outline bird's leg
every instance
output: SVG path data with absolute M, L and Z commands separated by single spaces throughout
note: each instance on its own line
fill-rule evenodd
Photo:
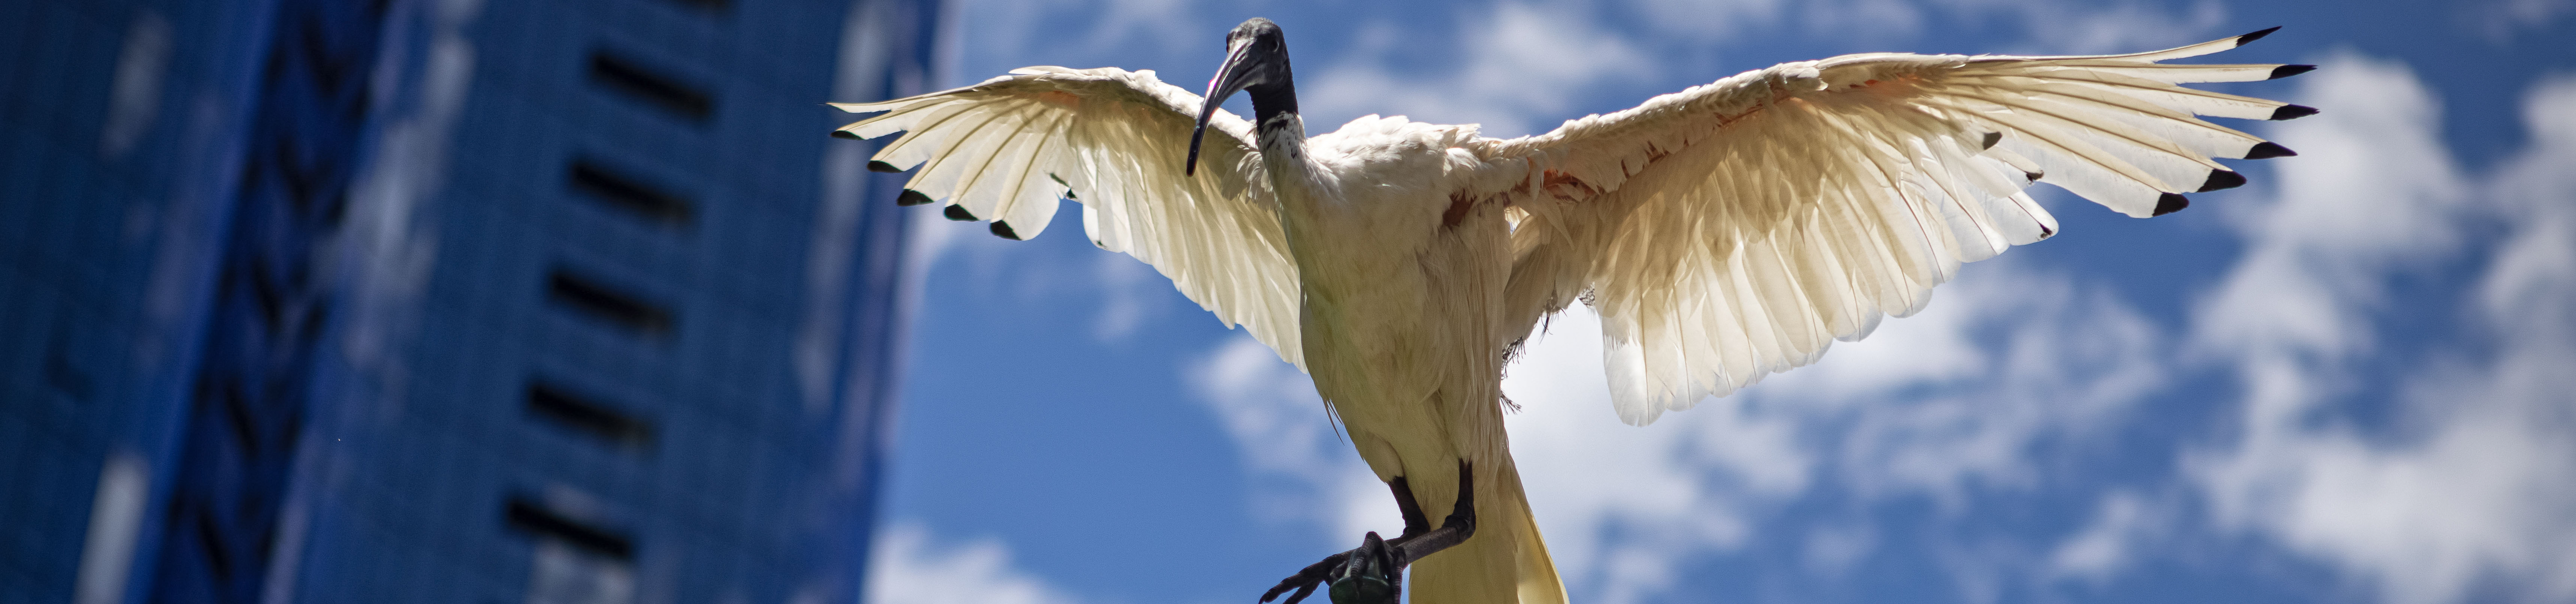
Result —
M 1389 541 L 1389 546 L 1399 546 L 1414 539 L 1430 530 L 1426 516 L 1420 505 L 1411 492 L 1406 477 L 1399 476 L 1389 483 L 1405 525 L 1402 533 L 1394 539 Z
M 1418 533 L 1413 530 L 1413 518 L 1421 516 L 1418 506 L 1409 514 L 1407 531 L 1402 543 L 1395 545 L 1398 555 L 1396 567 L 1400 569 L 1427 556 L 1457 545 L 1472 537 L 1476 528 L 1472 473 L 1470 465 L 1462 461 L 1460 465 L 1458 492 L 1452 511 L 1444 520 L 1440 528 Z
M 1438 530 L 1429 528 L 1427 518 L 1403 476 L 1388 482 L 1405 522 L 1404 532 L 1394 539 L 1381 541 L 1375 532 L 1367 533 L 1360 548 L 1334 554 L 1281 581 L 1263 595 L 1259 602 L 1267 603 L 1283 594 L 1290 594 L 1284 604 L 1296 604 L 1327 582 L 1333 586 L 1329 597 L 1337 604 L 1392 604 L 1399 601 L 1402 569 L 1421 558 L 1453 546 L 1471 537 L 1475 528 L 1471 464 L 1460 461 L 1458 494 L 1453 510 Z

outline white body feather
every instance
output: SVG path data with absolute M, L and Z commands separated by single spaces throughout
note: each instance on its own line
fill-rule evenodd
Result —
M 1449 509 L 1458 459 L 1476 468 L 1480 523 L 1474 539 L 1415 564 L 1413 602 L 1562 602 L 1565 596 L 1523 498 L 1502 420 L 1500 377 L 1506 353 L 1543 317 L 1583 298 L 1602 316 L 1613 400 L 1622 419 L 1637 424 L 1816 359 L 1835 338 L 1861 338 L 1884 316 L 1913 314 L 1959 266 L 2054 234 L 2056 221 L 2019 190 L 2040 178 L 2131 216 L 2144 216 L 2234 174 L 2209 159 L 2262 153 L 2264 141 L 2193 116 L 2280 117 L 2284 103 L 2185 89 L 2174 83 L 2265 79 L 2281 65 L 2162 65 L 2154 62 L 2231 49 L 2250 35 L 2148 54 L 2094 57 L 1987 57 L 1868 54 L 1773 66 L 1653 99 L 1631 110 L 1573 120 L 1549 134 L 1505 140 L 1480 137 L 1475 129 L 1369 116 L 1307 141 L 1297 120 L 1257 141 L 1251 123 L 1218 111 L 1196 177 L 1182 176 L 1183 153 L 1200 98 L 1140 72 L 1030 68 L 965 89 L 841 108 L 886 114 L 843 128 L 863 138 L 912 131 L 878 155 L 893 168 L 921 168 L 909 188 L 1034 237 L 1067 190 L 1085 204 L 1085 229 L 1099 246 L 1147 260 L 1228 325 L 1240 324 L 1312 377 L 1379 478 L 1407 477 L 1423 510 Z

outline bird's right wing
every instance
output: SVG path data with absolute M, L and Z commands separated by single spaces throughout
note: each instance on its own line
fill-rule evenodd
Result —
M 899 203 L 916 205 L 944 199 L 950 219 L 991 219 L 994 234 L 1013 239 L 1034 237 L 1049 225 L 1061 196 L 1083 202 L 1085 229 L 1096 246 L 1138 257 L 1174 281 L 1176 288 L 1230 326 L 1239 324 L 1290 362 L 1304 368 L 1299 340 L 1298 282 L 1248 122 L 1221 110 L 1211 119 L 1197 175 L 1184 176 L 1184 162 L 1202 97 L 1157 80 L 1151 71 L 1030 67 L 969 87 L 882 102 L 832 105 L 853 113 L 886 112 L 839 129 L 835 135 L 873 138 L 900 131 L 909 133 L 883 148 L 868 166 L 878 172 L 918 170 Z
M 2264 158 L 2291 154 L 2279 146 L 2195 116 L 2284 119 L 2315 113 L 2307 107 L 2180 87 L 2180 83 L 2260 80 L 2303 72 L 2299 65 L 2176 65 L 2159 61 L 2228 50 L 2268 31 L 2162 51 L 2114 56 L 2048 57 L 1867 54 L 1780 65 L 1656 98 L 1634 109 L 1575 120 L 1548 134 L 1494 142 L 1484 155 L 1490 162 L 1527 164 L 1529 176 L 1513 190 L 1515 265 L 1507 299 L 1524 326 L 1580 297 L 1601 314 L 1614 404 L 1624 420 L 1639 424 L 1816 359 L 1835 338 L 1858 339 L 1886 315 L 1905 316 L 1922 308 L 1932 287 L 1951 278 L 1959 266 L 2054 234 L 2056 221 L 2020 189 L 2038 179 L 2132 216 L 2162 215 L 2185 206 L 2183 194 L 2237 186 L 2246 179 L 2210 158 Z

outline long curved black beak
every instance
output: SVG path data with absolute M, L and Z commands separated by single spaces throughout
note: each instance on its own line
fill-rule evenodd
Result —
M 1207 126 L 1213 114 L 1227 98 L 1248 86 L 1249 82 L 1248 74 L 1241 67 L 1250 49 L 1253 45 L 1249 39 L 1232 45 L 1224 62 L 1209 83 L 1190 143 L 1185 168 L 1185 176 L 1194 176 L 1196 159 L 1199 155 Z

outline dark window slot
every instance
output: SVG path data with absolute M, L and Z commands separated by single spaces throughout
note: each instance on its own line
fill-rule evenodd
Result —
M 712 114 L 713 100 L 706 92 L 623 59 L 605 54 L 593 54 L 590 64 L 590 81 L 692 120 L 703 121 Z
M 521 498 L 513 497 L 506 504 L 505 518 L 510 526 L 539 536 L 556 539 L 565 543 L 606 557 L 629 562 L 633 561 L 635 545 L 628 536 L 572 519 Z
M 707 11 L 720 13 L 730 9 L 731 0 L 674 0 L 680 4 Z
M 668 333 L 673 322 L 670 312 L 633 296 L 558 270 L 549 279 L 550 298 L 576 311 L 617 325 L 643 335 L 653 336 Z
M 526 402 L 528 411 L 534 415 L 585 434 L 602 439 L 618 447 L 639 451 L 649 449 L 653 438 L 653 428 L 648 422 L 601 403 L 595 402 L 548 385 L 540 383 L 529 385 Z
M 607 204 L 636 214 L 652 221 L 673 225 L 685 224 L 691 216 L 691 202 L 684 197 L 664 191 L 633 178 L 627 177 L 584 160 L 575 160 L 570 166 L 568 178 L 573 189 Z

